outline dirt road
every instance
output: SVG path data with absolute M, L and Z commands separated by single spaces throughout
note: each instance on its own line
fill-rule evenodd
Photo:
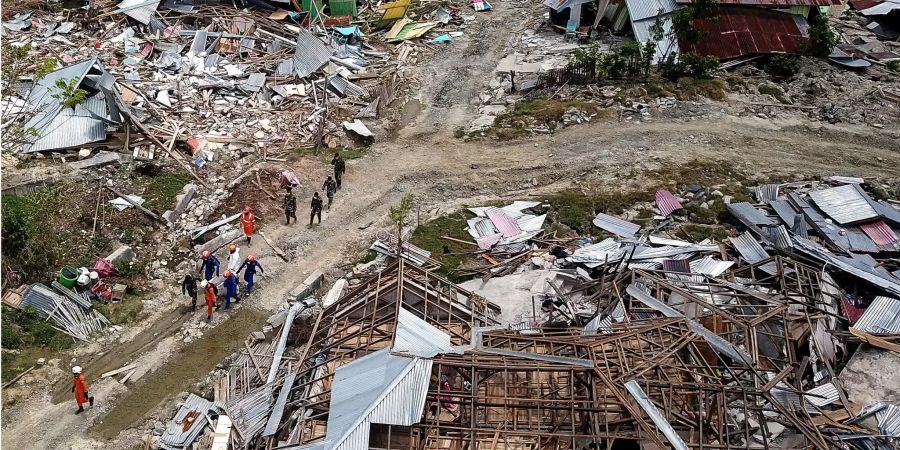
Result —
M 342 275 L 378 229 L 384 228 L 388 208 L 408 192 L 417 195 L 423 212 L 442 213 L 487 199 L 523 197 L 536 192 L 548 192 L 571 186 L 575 180 L 593 179 L 613 187 L 628 183 L 633 173 L 700 158 L 726 161 L 752 172 L 809 176 L 832 174 L 860 176 L 900 176 L 900 137 L 894 132 L 863 127 L 822 126 L 801 120 L 777 124 L 759 119 L 726 118 L 714 121 L 677 121 L 634 124 L 609 121 L 569 128 L 553 135 L 544 135 L 507 143 L 484 141 L 463 142 L 451 136 L 453 128 L 464 125 L 473 112 L 473 102 L 512 34 L 500 25 L 518 12 L 497 1 L 494 12 L 468 32 L 467 37 L 425 71 L 435 76 L 419 95 L 408 124 L 394 140 L 375 144 L 365 157 L 349 162 L 344 188 L 338 194 L 334 207 L 323 215 L 322 226 L 306 228 L 307 201 L 315 187 L 307 186 L 298 193 L 300 225 L 267 224 L 264 231 L 291 254 L 290 262 L 282 262 L 260 238 L 242 252 L 257 254 L 266 270 L 257 290 L 236 312 L 218 315 L 212 329 L 203 327 L 203 336 L 187 345 L 173 336 L 183 329 L 174 319 L 196 324 L 203 319 L 203 312 L 182 314 L 174 288 L 160 294 L 160 301 L 173 304 L 169 311 L 154 319 L 163 320 L 95 361 L 90 376 L 131 360 L 141 367 L 135 383 L 126 388 L 111 378 L 92 382 L 92 388 L 98 397 L 98 408 L 74 417 L 74 406 L 65 393 L 65 372 L 56 393 L 63 403 L 55 404 L 47 391 L 3 411 L 3 446 L 10 448 L 100 448 L 131 449 L 147 431 L 144 420 L 158 414 L 166 419 L 175 396 L 206 376 L 216 363 L 236 349 L 248 333 L 258 330 L 267 314 L 284 303 L 284 296 L 316 268 Z M 323 179 L 329 168 L 323 165 L 311 179 Z

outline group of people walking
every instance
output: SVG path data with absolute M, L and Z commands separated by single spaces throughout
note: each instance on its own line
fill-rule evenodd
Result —
M 330 209 L 337 191 L 341 188 L 343 175 L 346 170 L 345 162 L 338 153 L 335 153 L 331 162 L 334 172 L 334 176 L 329 175 L 324 182 L 322 188 L 328 201 L 326 206 L 318 191 L 313 194 L 310 205 L 309 227 L 312 227 L 314 219 L 320 224 L 323 207 Z M 291 187 L 287 187 L 284 202 L 284 211 L 286 219 L 286 224 L 290 224 L 292 218 L 295 224 L 297 220 L 296 213 L 296 197 L 292 192 Z
M 225 298 L 224 309 L 230 309 L 232 300 L 236 303 L 241 301 L 239 295 L 239 282 L 237 277 L 244 270 L 245 292 L 249 295 L 253 289 L 256 272 L 266 273 L 253 254 L 241 260 L 240 249 L 234 244 L 228 246 L 228 264 L 226 270 L 222 273 L 223 279 L 222 286 L 225 290 Z M 204 251 L 201 256 L 200 273 L 204 276 L 200 283 L 200 287 L 203 291 L 207 307 L 207 321 L 211 320 L 213 311 L 219 308 L 215 305 L 219 294 L 218 287 L 212 281 L 214 277 L 219 277 L 221 264 L 218 258 L 209 251 Z M 192 299 L 192 309 L 196 309 L 198 293 L 197 280 L 188 272 L 182 282 L 182 295 Z M 251 238 L 247 236 L 248 244 Z

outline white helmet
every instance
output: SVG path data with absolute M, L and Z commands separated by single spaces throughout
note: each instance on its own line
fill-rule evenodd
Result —
M 203 280 L 202 282 L 201 280 L 200 286 L 204 288 L 208 285 L 208 281 L 207 280 Z
M 79 366 L 74 366 L 72 369 L 72 373 L 75 374 L 81 374 L 82 370 L 83 369 Z
M 99 279 L 99 275 L 98 272 L 94 271 L 92 271 L 89 273 L 89 277 L 91 280 L 95 280 Z

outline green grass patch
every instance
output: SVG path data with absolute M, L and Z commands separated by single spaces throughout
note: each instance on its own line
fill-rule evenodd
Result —
M 113 303 L 103 304 L 99 303 L 95 305 L 96 309 L 110 320 L 111 323 L 118 325 L 128 324 L 138 322 L 143 316 L 143 303 L 139 297 L 133 296 L 129 296 L 117 303 Z
M 147 181 L 144 191 L 144 197 L 146 202 L 143 206 L 153 211 L 160 212 L 174 208 L 176 196 L 180 194 L 185 185 L 189 183 L 191 179 L 190 175 L 184 172 L 170 172 L 166 171 L 153 176 L 141 177 Z
M 378 257 L 378 253 L 373 250 L 369 249 L 368 248 L 358 260 L 358 264 L 364 264 L 369 263 L 373 261 Z
M 464 281 L 466 277 L 460 276 L 459 272 L 464 269 L 478 267 L 479 264 L 476 257 L 470 253 L 477 250 L 478 246 L 461 243 L 441 238 L 447 236 L 466 241 L 475 242 L 466 230 L 467 220 L 472 216 L 463 211 L 458 211 L 448 215 L 442 216 L 420 225 L 414 232 L 409 241 L 414 244 L 432 253 L 432 258 L 440 262 L 442 266 L 437 272 L 454 282 Z
M 454 137 L 458 139 L 462 139 L 465 138 L 466 134 L 465 130 L 463 127 L 459 127 L 454 130 Z
M 619 214 L 639 202 L 651 201 L 655 198 L 652 191 L 631 190 L 619 191 L 586 192 L 576 189 L 568 189 L 547 197 L 546 201 L 557 211 L 559 221 L 581 234 L 589 235 L 597 230 L 593 227 L 592 221 L 598 211 L 614 215 Z
M 677 234 L 687 240 L 693 242 L 698 242 L 708 238 L 720 242 L 724 241 L 730 234 L 729 228 L 723 226 L 717 225 L 689 224 L 685 224 L 678 227 Z
M 687 184 L 697 184 L 705 186 L 727 183 L 745 183 L 749 181 L 747 176 L 727 161 L 706 160 L 694 159 L 684 164 L 673 166 L 666 166 L 649 173 L 648 177 L 658 180 L 666 185 L 673 185 L 681 187 Z
M 791 102 L 786 98 L 784 93 L 779 87 L 767 84 L 759 84 L 758 89 L 759 93 L 765 95 L 770 95 L 781 103 L 784 104 L 791 104 Z
M 590 113 L 597 112 L 597 107 L 591 103 L 579 100 L 569 100 L 565 101 L 557 100 L 535 99 L 516 103 L 511 110 L 497 116 L 494 123 L 499 125 L 515 119 L 530 118 L 542 123 L 558 122 L 568 109 L 573 108 Z
M 2 253 L 4 261 L 11 267 L 22 274 L 25 280 L 51 278 L 59 269 L 61 263 L 74 247 L 66 244 L 67 239 L 75 237 L 76 229 L 67 230 L 56 227 L 53 221 L 66 207 L 63 189 L 58 187 L 46 187 L 27 195 L 2 195 Z
M 14 350 L 19 353 L 8 352 L 3 355 L 2 376 L 3 383 L 13 378 L 23 371 L 34 365 L 36 360 L 41 357 L 48 358 L 55 353 L 73 347 L 73 338 L 53 328 L 52 323 L 43 319 L 30 307 L 20 310 L 4 307 L 0 316 L 2 323 L 2 348 L 10 350 Z
M 720 79 L 699 79 L 687 77 L 678 78 L 677 84 L 676 97 L 680 100 L 694 100 L 700 97 L 705 97 L 714 100 L 722 101 L 726 98 L 727 88 L 727 83 Z

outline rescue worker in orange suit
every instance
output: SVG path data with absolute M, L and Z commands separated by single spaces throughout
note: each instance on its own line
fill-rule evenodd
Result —
M 213 284 L 205 280 L 201 282 L 201 286 L 204 290 L 204 294 L 207 306 L 207 322 L 211 321 L 213 311 L 215 307 L 218 293 L 217 289 L 214 284 Z
M 254 283 L 254 277 L 257 269 L 262 273 L 264 273 L 263 269 L 259 262 L 257 262 L 254 255 L 249 255 L 243 263 L 238 270 L 238 274 L 246 267 L 246 271 L 243 279 L 247 282 L 246 290 L 247 294 L 251 294 Z
M 78 405 L 78 409 L 74 414 L 81 414 L 84 410 L 83 404 L 88 403 L 92 408 L 94 404 L 94 397 L 88 392 L 88 385 L 85 377 L 82 373 L 82 369 L 79 365 L 72 368 L 73 376 L 73 382 L 72 391 L 75 396 L 75 400 Z
M 252 235 L 256 230 L 256 217 L 252 213 L 250 207 L 246 207 L 244 211 L 240 217 L 240 224 L 246 238 L 246 241 L 248 245 L 250 244 Z
M 226 291 L 225 298 L 225 310 L 230 309 L 231 305 L 231 299 L 234 298 L 236 303 L 241 301 L 240 297 L 238 295 L 238 281 L 237 276 L 227 269 L 224 273 L 225 280 L 224 281 L 224 286 Z
M 220 263 L 218 259 L 208 251 L 203 251 L 202 256 L 203 261 L 200 268 L 200 272 L 203 274 L 205 269 L 205 275 L 204 279 L 208 281 L 213 278 L 213 271 L 218 277 L 220 268 Z

